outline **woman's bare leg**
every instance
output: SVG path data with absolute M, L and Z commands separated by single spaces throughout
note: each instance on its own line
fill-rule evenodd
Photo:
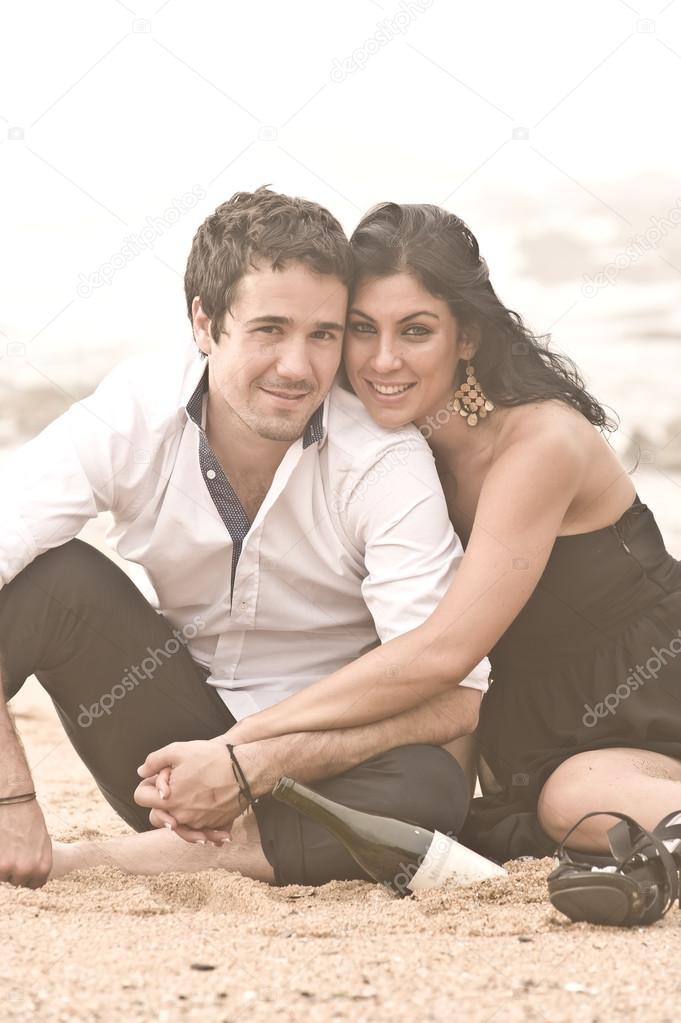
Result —
M 562 763 L 547 780 L 540 794 L 538 804 L 538 819 L 543 830 L 558 843 L 565 834 L 584 814 L 594 811 L 615 811 L 628 814 L 649 830 L 655 827 L 664 816 L 674 811 L 681 811 L 681 761 L 665 755 L 644 750 L 620 747 L 576 754 Z M 595 853 L 609 852 L 606 831 L 618 821 L 612 817 L 591 818 L 574 832 L 569 841 L 570 848 Z
M 67 844 L 55 844 L 53 848 L 53 865 L 49 880 L 56 879 L 74 871 L 99 866 L 112 866 L 131 874 L 154 875 L 169 872 L 192 872 L 215 869 L 238 872 L 245 876 L 270 883 L 274 882 L 273 871 L 262 850 L 257 822 L 253 812 L 243 815 L 234 822 L 232 830 L 232 841 L 219 848 L 209 845 L 202 846 L 186 842 L 166 828 L 117 838 L 84 841 Z

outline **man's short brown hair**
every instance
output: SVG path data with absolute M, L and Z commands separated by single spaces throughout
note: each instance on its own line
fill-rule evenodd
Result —
M 210 319 L 212 337 L 217 344 L 224 318 L 234 299 L 239 281 L 263 260 L 274 270 L 282 269 L 288 261 L 302 261 L 317 273 L 335 276 L 346 285 L 351 284 L 352 262 L 348 240 L 339 222 L 323 207 L 314 202 L 273 192 L 265 185 L 252 192 L 237 192 L 204 221 L 194 236 L 185 274 L 185 291 L 188 314 L 191 322 L 193 298 L 199 296 L 203 311 Z

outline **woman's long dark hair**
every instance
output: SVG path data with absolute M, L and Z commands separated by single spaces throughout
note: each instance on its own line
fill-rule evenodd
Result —
M 610 430 L 616 426 L 599 402 L 587 391 L 577 366 L 567 357 L 548 350 L 550 335 L 535 336 L 524 324 L 520 315 L 504 306 L 491 286 L 486 262 L 480 255 L 477 239 L 460 218 L 435 205 L 406 205 L 383 203 L 371 208 L 350 237 L 355 264 L 355 282 L 402 272 L 413 274 L 431 294 L 446 301 L 461 326 L 478 324 L 482 341 L 474 358 L 476 375 L 486 396 L 499 406 L 516 406 L 535 401 L 559 399 L 574 407 L 593 425 Z

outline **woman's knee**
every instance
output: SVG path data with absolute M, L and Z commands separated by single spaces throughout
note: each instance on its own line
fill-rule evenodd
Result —
M 621 812 L 624 808 L 621 802 L 621 780 L 631 769 L 631 754 L 636 751 L 625 749 L 613 748 L 578 753 L 565 760 L 556 768 L 544 784 L 538 799 L 537 814 L 539 822 L 544 831 L 556 841 L 561 841 L 569 830 L 585 815 L 593 812 L 604 813 L 608 810 Z M 614 818 L 592 818 L 578 828 L 568 844 L 601 841 L 606 829 L 616 822 Z
M 584 796 L 583 787 L 577 782 L 561 776 L 560 767 L 552 774 L 544 785 L 539 795 L 537 807 L 537 818 L 542 829 L 550 838 L 557 842 L 561 841 L 569 829 L 583 816 Z
M 544 784 L 538 799 L 537 816 L 542 829 L 554 840 L 561 841 L 569 830 L 587 813 L 601 814 L 584 822 L 569 840 L 569 846 L 589 848 L 607 844 L 606 831 L 616 823 L 616 818 L 608 815 L 608 811 L 632 814 L 646 826 L 654 827 L 662 814 L 658 809 L 657 789 L 651 789 L 651 785 L 679 784 L 681 780 L 681 764 L 678 760 L 656 752 L 626 747 L 614 747 L 575 754 L 559 765 Z M 647 813 L 651 811 L 656 820 L 647 820 Z

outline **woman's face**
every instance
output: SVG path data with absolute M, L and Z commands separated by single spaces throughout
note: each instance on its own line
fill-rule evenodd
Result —
M 472 357 L 472 351 L 447 303 L 435 297 L 410 273 L 398 273 L 387 277 L 366 279 L 357 286 L 350 307 L 344 345 L 344 364 L 351 385 L 376 422 L 386 428 L 395 428 L 410 422 L 418 422 L 444 408 L 452 394 L 457 366 L 460 360 Z

